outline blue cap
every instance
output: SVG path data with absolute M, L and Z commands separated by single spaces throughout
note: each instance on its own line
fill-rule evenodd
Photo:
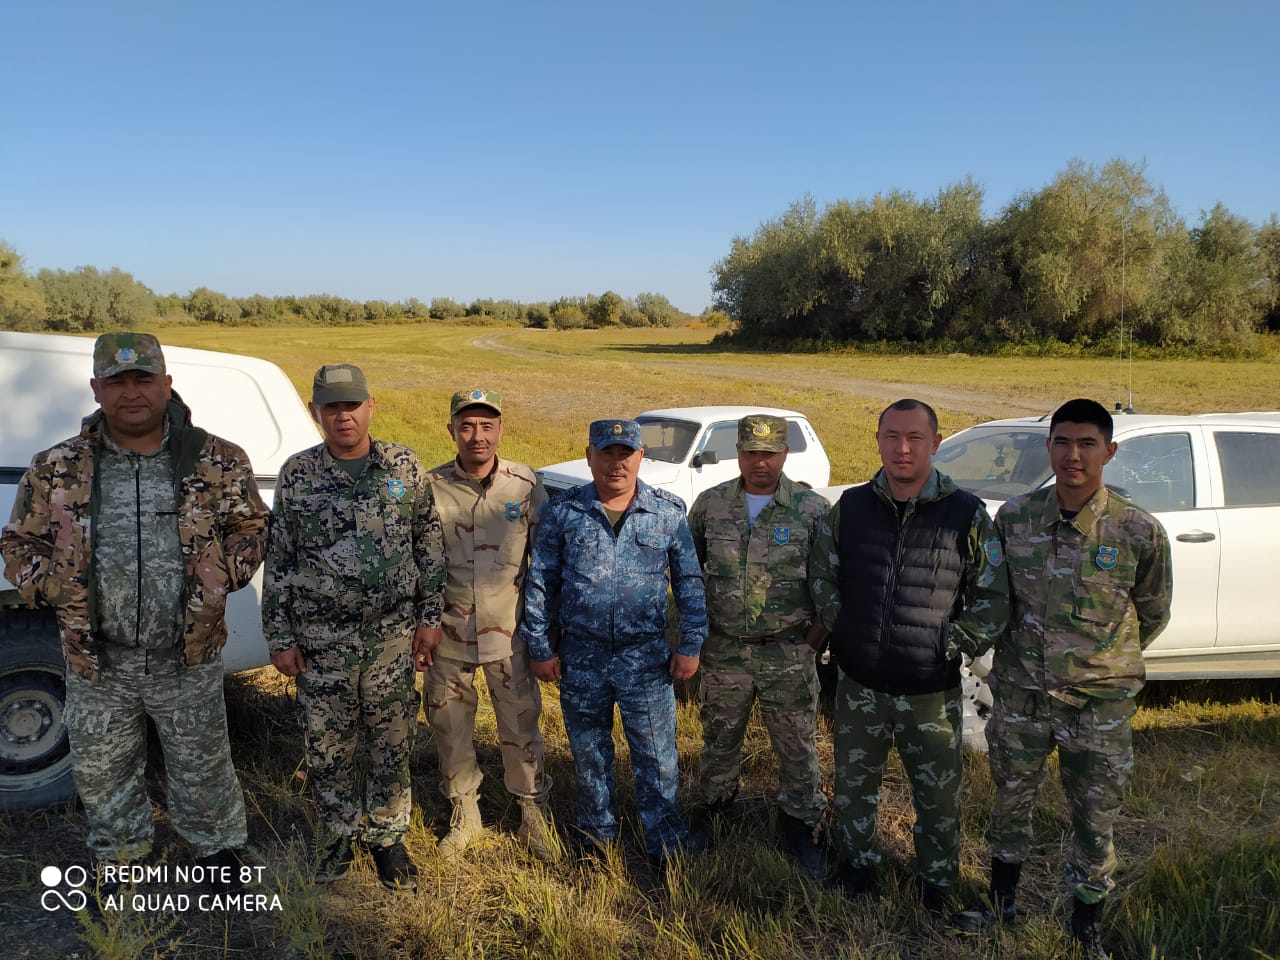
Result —
M 640 426 L 635 420 L 624 420 L 610 419 L 591 422 L 589 433 L 589 442 L 592 447 L 599 450 L 611 445 L 619 444 L 628 447 L 634 451 L 644 448 Z

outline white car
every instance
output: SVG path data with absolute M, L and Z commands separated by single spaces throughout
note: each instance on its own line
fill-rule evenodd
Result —
M 66 734 L 62 723 L 64 662 L 51 609 L 25 607 L 15 587 L 0 575 L 0 810 L 45 806 L 74 796 Z M 166 346 L 163 354 L 176 391 L 192 410 L 193 423 L 246 449 L 265 500 L 270 505 L 279 468 L 288 455 L 319 442 L 319 432 L 289 379 L 274 363 L 252 357 Z M 0 331 L 0 524 L 8 522 L 19 481 L 35 453 L 79 432 L 82 417 L 97 408 L 89 385 L 94 339 Z M 226 613 L 229 638 L 222 657 L 228 672 L 258 667 L 269 661 L 260 618 L 261 570 L 250 585 L 230 596 Z
M 645 449 L 639 475 L 644 482 L 680 496 L 689 510 L 700 492 L 739 475 L 736 445 L 738 420 L 753 413 L 775 416 L 788 420 L 788 455 L 785 473 L 791 479 L 818 488 L 830 483 L 830 460 L 807 417 L 797 411 L 748 406 L 704 406 L 653 410 L 642 413 L 633 418 L 640 424 Z M 551 497 L 592 480 L 585 458 L 546 466 L 537 471 Z

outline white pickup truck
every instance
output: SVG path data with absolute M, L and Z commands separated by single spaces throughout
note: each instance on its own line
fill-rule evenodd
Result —
M 44 806 L 74 796 L 66 734 L 62 723 L 64 663 L 51 610 L 25 607 L 14 586 L 0 575 L 0 810 Z M 270 504 L 278 471 L 286 456 L 319 442 L 319 432 L 290 381 L 277 366 L 261 359 L 186 348 L 164 347 L 165 359 L 175 390 L 193 411 L 193 423 L 244 447 L 253 465 L 264 499 Z M 0 331 L 0 385 L 6 401 L 0 404 L 0 524 L 8 521 L 20 479 L 34 454 L 78 432 L 82 417 L 96 409 L 90 386 L 93 339 Z M 231 596 L 227 608 L 228 640 L 223 662 L 228 672 L 257 667 L 269 662 L 259 613 L 261 571 L 251 585 Z
M 1280 537 L 1280 412 L 1180 416 L 1116 414 L 1113 427 L 1118 453 L 1104 471 L 1104 481 L 1155 516 L 1169 534 L 1173 558 L 1174 594 L 1170 624 L 1144 653 L 1148 677 L 1157 679 L 1280 677 L 1280 596 L 1270 564 Z M 1005 500 L 1053 482 L 1046 444 L 1051 419 L 1048 415 L 986 422 L 944 439 L 933 461 L 963 489 L 983 498 L 993 515 Z M 983 730 L 991 696 L 985 684 L 966 672 L 966 743 L 984 748 Z M 833 503 L 845 487 L 822 490 Z
M 640 424 L 645 451 L 638 476 L 646 483 L 678 495 L 689 509 L 700 492 L 739 475 L 736 446 L 738 421 L 749 414 L 763 414 L 785 418 L 788 423 L 786 476 L 814 487 L 825 487 L 830 481 L 830 461 L 808 418 L 795 411 L 770 408 L 737 406 L 704 406 L 653 410 L 642 413 L 633 418 Z M 591 473 L 584 458 L 550 465 L 536 471 L 551 496 L 591 481 Z

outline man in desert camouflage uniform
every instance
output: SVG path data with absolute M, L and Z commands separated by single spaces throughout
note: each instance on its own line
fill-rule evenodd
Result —
M 101 409 L 85 419 L 81 433 L 36 456 L 20 483 L 11 519 L 0 538 L 8 575 L 29 602 L 42 601 L 54 606 L 67 664 L 65 721 L 77 787 L 89 821 L 88 847 L 99 861 L 130 861 L 149 853 L 155 831 L 144 781 L 146 716 L 154 721 L 165 758 L 169 809 L 174 826 L 205 866 L 239 870 L 235 849 L 246 843 L 245 799 L 231 762 L 224 698 L 221 650 L 227 638 L 224 614 L 227 594 L 247 584 L 263 560 L 268 513 L 258 493 L 251 465 L 242 449 L 191 425 L 190 412 L 173 390 L 159 342 L 149 334 L 103 334 L 95 343 L 91 388 Z
M 515 639 L 530 539 L 546 496 L 540 481 L 530 467 L 497 457 L 503 430 L 501 395 L 493 391 L 474 389 L 456 393 L 451 400 L 448 430 L 458 450 L 455 459 L 432 470 L 429 476 L 443 528 L 447 574 L 444 599 L 443 636 L 440 646 L 427 653 L 426 708 L 439 753 L 442 789 L 452 805 L 451 829 L 438 846 L 446 860 L 458 858 L 483 826 L 477 798 L 482 776 L 475 757 L 474 732 L 477 704 L 475 674 L 483 669 L 496 719 L 507 790 L 518 799 L 522 817 L 519 832 L 540 860 L 555 860 L 558 851 L 543 809 L 552 783 L 544 770 L 544 749 L 539 727 L 541 696 L 538 682 L 532 677 L 526 644 Z
M 990 679 L 994 702 L 987 734 L 996 795 L 988 832 L 992 858 L 991 896 L 997 914 L 985 914 L 986 922 L 1015 920 L 1014 890 L 1033 843 L 1032 810 L 1050 753 L 1057 747 L 1061 779 L 1071 811 L 1074 839 L 1067 861 L 1067 881 L 1075 897 L 1070 932 L 1088 957 L 1105 957 L 1097 922 L 1117 864 L 1112 829 L 1133 767 L 1130 721 L 1145 674 L 1142 652 L 1168 624 L 1172 590 L 1171 552 L 1166 533 L 1156 519 L 1105 487 L 1102 470 L 1116 452 L 1111 414 L 1095 401 L 1077 398 L 1053 413 L 1047 445 L 1056 483 L 1005 503 L 995 517 L 1009 572 L 1013 609 L 1009 635 L 997 643 Z
M 417 707 L 413 660 L 439 644 L 444 569 L 441 528 L 424 467 L 411 449 L 370 438 L 369 425 L 375 406 L 361 369 L 348 364 L 329 364 L 316 371 L 310 410 L 322 429 L 325 442 L 290 457 L 283 466 L 276 494 L 264 583 L 263 624 L 273 663 L 284 675 L 298 678 L 298 697 L 303 709 L 309 777 L 329 839 L 320 852 L 317 881 L 332 881 L 348 872 L 357 839 L 370 848 L 381 883 L 393 890 L 415 890 L 417 872 L 403 845 L 411 808 L 409 754 Z M 368 762 L 363 799 L 356 790 L 356 751 L 362 730 Z
M 682 500 L 637 479 L 644 449 L 640 424 L 632 420 L 599 420 L 591 423 L 586 454 L 593 479 L 547 504 L 539 523 L 532 550 L 520 636 L 527 644 L 535 676 L 546 682 L 559 681 L 565 726 L 575 763 L 579 840 L 589 855 L 618 837 L 619 823 L 613 807 L 614 711 L 620 712 L 635 776 L 635 799 L 649 856 L 662 864 L 692 842 L 677 800 L 679 778 L 673 681 L 694 675 L 706 633 L 704 585 Z M 668 583 L 680 615 L 680 643 L 673 654 L 666 639 Z
M 830 506 L 822 496 L 790 480 L 782 471 L 788 454 L 786 419 L 752 414 L 739 420 L 737 445 L 740 476 L 701 493 L 688 516 L 693 538 L 704 571 L 710 632 L 702 653 L 702 708 L 703 743 L 700 777 L 706 816 L 719 817 L 731 806 L 738 792 L 743 740 L 753 702 L 758 698 L 779 766 L 781 825 L 785 844 L 806 871 L 817 876 L 825 867 L 815 836 L 826 804 L 816 752 L 815 731 L 819 687 L 814 652 L 827 633 L 816 619 L 808 582 L 808 549 Z
M 896 746 L 913 789 L 915 869 L 923 885 L 922 905 L 937 915 L 952 905 L 959 874 L 962 718 L 960 654 L 980 655 L 1005 631 L 1008 618 L 1007 579 L 994 527 L 981 499 L 962 490 L 931 464 L 941 438 L 934 409 L 918 400 L 903 399 L 882 411 L 876 435 L 882 466 L 870 482 L 845 491 L 820 528 L 810 559 L 810 584 L 822 621 L 831 631 L 831 650 L 839 666 L 834 732 L 836 845 L 842 858 L 834 880 L 848 895 L 863 895 L 872 888 L 871 868 L 881 860 L 875 845 L 879 791 L 890 748 Z

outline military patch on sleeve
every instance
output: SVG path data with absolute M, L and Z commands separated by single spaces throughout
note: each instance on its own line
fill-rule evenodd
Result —
M 998 540 L 991 540 L 983 544 L 984 553 L 989 563 L 993 566 L 999 566 L 1003 564 L 1004 560 L 1003 548 L 1002 543 Z
M 522 514 L 522 503 L 508 502 L 505 505 L 505 515 L 507 520 L 511 522 L 515 522 L 519 520 Z
M 773 533 L 773 541 L 778 545 L 787 545 L 790 541 L 790 527 L 776 526 Z
M 1110 547 L 1103 545 L 1099 547 L 1095 560 L 1096 564 L 1100 569 L 1107 570 L 1114 568 L 1118 560 L 1118 548 Z
M 406 492 L 404 481 L 398 478 L 389 478 L 387 481 L 387 487 L 389 495 L 396 499 L 402 498 Z

